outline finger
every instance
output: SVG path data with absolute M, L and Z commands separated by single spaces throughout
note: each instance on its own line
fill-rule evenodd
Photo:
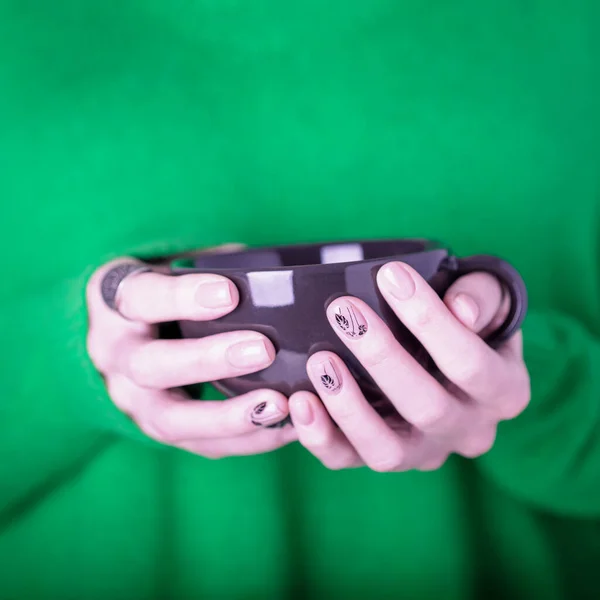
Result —
M 437 294 L 417 272 L 409 266 L 401 263 L 390 263 L 381 268 L 377 277 L 380 290 L 396 315 L 423 345 L 443 374 L 466 393 L 484 404 L 493 403 L 506 385 L 510 384 L 510 371 L 504 358 L 492 349 L 475 333 L 469 330 L 454 317 Z
M 101 283 L 105 275 L 114 267 L 124 261 L 118 260 L 104 265 L 93 274 L 87 283 L 86 292 L 86 299 L 88 311 L 88 324 L 87 347 L 88 353 L 95 367 L 102 373 L 108 372 L 114 362 L 114 348 L 122 345 L 124 341 L 132 338 L 145 339 L 151 339 L 155 333 L 155 326 L 126 320 L 118 313 L 107 306 L 101 294 Z
M 297 434 L 292 426 L 280 429 L 263 429 L 249 434 L 233 437 L 205 440 L 194 440 L 177 444 L 178 447 L 193 453 L 212 459 L 218 459 L 233 456 L 240 456 L 261 454 L 271 452 L 297 440 Z
M 505 343 L 499 351 L 502 355 L 510 359 L 516 360 L 520 362 L 523 360 L 523 334 L 522 330 L 519 330 Z
M 489 324 L 479 332 L 480 336 L 485 339 L 500 328 L 505 322 L 510 312 L 512 302 L 510 294 L 504 285 L 502 288 L 503 295 L 499 309 L 495 316 Z
M 159 442 L 173 445 L 184 441 L 232 437 L 254 432 L 263 427 L 269 427 L 282 422 L 289 414 L 287 399 L 280 393 L 270 390 L 257 390 L 230 400 L 218 401 L 201 401 L 191 400 L 178 391 L 157 391 L 140 388 L 123 376 L 111 376 L 107 381 L 108 391 L 115 404 L 130 415 L 141 429 L 148 435 Z
M 462 418 L 462 406 L 447 389 L 420 365 L 395 338 L 384 322 L 363 302 L 358 299 L 341 297 L 334 301 L 327 309 L 327 316 L 338 336 L 365 368 L 385 395 L 393 404 L 401 416 L 419 430 L 436 435 L 448 435 Z
M 530 376 L 526 365 L 523 359 L 523 335 L 522 331 L 518 331 L 500 348 L 499 352 L 504 357 L 511 368 L 511 373 L 512 389 L 502 397 L 500 398 L 495 407 L 494 413 L 497 418 L 501 420 L 510 420 L 520 415 L 527 407 L 531 400 L 531 385 Z
M 494 444 L 496 438 L 497 422 L 491 422 L 485 423 L 481 422 L 471 431 L 458 440 L 454 448 L 454 452 L 466 458 L 476 458 L 488 452 Z
M 384 420 L 365 399 L 357 383 L 344 363 L 335 354 L 328 352 L 319 352 L 311 357 L 307 364 L 308 374 L 326 409 L 367 466 L 376 471 L 390 471 L 405 470 L 412 467 L 418 460 L 414 453 L 415 448 L 411 444 L 410 437 L 403 438 L 389 427 Z
M 472 331 L 481 332 L 495 321 L 501 309 L 504 295 L 502 286 L 496 277 L 486 273 L 477 272 L 461 277 L 449 288 L 444 297 L 444 302 L 457 319 Z
M 227 278 L 213 274 L 192 274 L 173 276 L 155 272 L 147 272 L 132 275 L 123 280 L 119 293 L 119 313 L 127 319 L 151 324 L 186 319 L 201 321 L 215 319 L 228 313 L 236 307 L 239 300 L 238 290 Z M 88 285 L 88 302 L 94 312 L 114 312 L 106 306 L 101 296 L 100 287 L 104 275 L 117 264 L 129 259 L 122 259 L 103 266 L 92 276 Z
M 441 451 L 426 460 L 416 468 L 421 471 L 432 471 L 440 469 L 445 463 L 449 457 L 449 453 Z
M 170 340 L 164 339 L 149 340 L 133 338 L 122 344 L 115 359 L 115 369 L 129 377 L 139 386 L 156 389 L 165 389 L 239 376 L 258 371 L 267 367 L 273 362 L 276 352 L 271 342 L 261 334 L 250 331 L 234 331 L 199 339 Z
M 340 430 L 336 428 L 330 417 L 320 401 L 315 395 L 309 392 L 303 391 L 292 395 L 289 400 L 290 414 L 300 443 L 328 468 L 334 470 L 358 467 L 362 465 L 362 461 L 348 440 Z

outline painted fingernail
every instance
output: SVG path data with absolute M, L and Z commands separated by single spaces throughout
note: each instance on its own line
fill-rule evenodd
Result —
M 383 267 L 382 273 L 384 280 L 388 283 L 390 293 L 399 300 L 405 300 L 409 299 L 414 295 L 416 288 L 414 280 L 410 273 L 400 263 L 390 263 Z
M 473 327 L 478 319 L 480 312 L 477 302 L 470 296 L 464 293 L 458 293 L 451 302 L 452 310 L 461 322 L 468 327 Z
M 275 353 L 271 343 L 267 344 L 264 340 L 260 339 L 237 343 L 229 347 L 226 353 L 226 358 L 231 365 L 237 368 L 248 368 L 265 366 L 271 363 L 274 357 Z
M 278 405 L 272 402 L 261 402 L 252 410 L 250 418 L 252 423 L 257 426 L 267 427 L 275 425 L 283 421 L 287 415 Z
M 334 320 L 336 325 L 347 337 L 354 338 L 362 337 L 367 333 L 368 327 L 367 321 L 362 314 L 354 305 L 349 302 L 343 302 L 335 307 L 334 316 Z
M 329 394 L 336 394 L 341 390 L 342 384 L 341 378 L 333 362 L 329 359 L 325 361 L 311 365 L 312 372 L 318 377 L 321 387 Z
M 232 284 L 228 281 L 216 281 L 202 284 L 198 288 L 195 295 L 196 302 L 201 306 L 207 308 L 224 308 L 233 305 L 233 295 Z
M 303 397 L 298 397 L 293 400 L 293 422 L 300 425 L 307 426 L 313 422 L 314 418 L 314 414 L 309 401 Z

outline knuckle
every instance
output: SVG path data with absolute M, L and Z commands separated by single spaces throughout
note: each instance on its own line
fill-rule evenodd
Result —
M 497 413 L 500 420 L 511 420 L 517 417 L 526 409 L 529 404 L 531 395 L 529 385 L 508 395 L 504 401 L 499 403 Z
M 335 421 L 346 426 L 349 426 L 356 423 L 359 418 L 359 411 L 353 402 L 348 401 L 330 410 Z
M 434 471 L 440 469 L 444 465 L 448 458 L 448 454 L 443 454 L 443 455 L 427 461 L 417 468 L 420 471 Z
M 144 344 L 134 348 L 128 357 L 127 370 L 130 377 L 136 384 L 145 387 L 156 387 L 158 371 L 153 367 L 153 362 L 150 360 L 151 344 Z
M 179 441 L 180 437 L 173 407 L 164 407 L 147 418 L 140 426 L 145 433 L 157 441 L 165 444 L 172 445 Z
M 414 326 L 420 329 L 426 329 L 431 327 L 436 320 L 436 308 L 424 299 L 416 301 L 411 311 L 410 318 Z
M 368 369 L 375 368 L 380 368 L 386 365 L 389 361 L 392 355 L 390 351 L 390 347 L 388 344 L 379 342 L 375 344 L 371 344 L 361 359 L 361 363 Z
M 470 353 L 466 360 L 456 355 L 448 369 L 451 380 L 460 387 L 467 387 L 480 380 L 484 372 L 486 364 L 486 360 L 485 353 L 481 349 Z
M 392 472 L 402 470 L 405 460 L 405 454 L 402 448 L 398 446 L 389 450 L 386 454 L 378 457 L 376 457 L 367 462 L 368 467 L 372 470 L 378 472 Z
M 315 455 L 321 454 L 332 446 L 333 439 L 329 432 L 313 432 L 311 436 L 305 440 L 301 440 L 302 445 L 304 446 Z
M 412 424 L 418 429 L 422 431 L 427 431 L 438 430 L 446 425 L 449 420 L 451 409 L 451 403 L 447 398 L 443 398 L 436 401 L 428 401 L 422 410 L 411 419 Z
M 459 452 L 462 456 L 469 458 L 475 458 L 487 453 L 493 447 L 496 437 L 496 427 L 491 427 L 488 429 L 471 436 L 464 440 L 460 447 Z

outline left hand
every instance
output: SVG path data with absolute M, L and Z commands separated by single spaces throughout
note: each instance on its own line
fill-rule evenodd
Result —
M 376 471 L 434 470 L 440 467 L 452 453 L 472 458 L 484 454 L 494 444 L 498 422 L 516 417 L 527 407 L 530 396 L 529 376 L 523 360 L 521 332 L 517 333 L 498 352 L 487 345 L 482 336 L 502 323 L 507 310 L 500 283 L 493 277 L 482 272 L 468 275 L 455 282 L 442 300 L 415 270 L 403 263 L 389 263 L 378 272 L 378 285 L 387 302 L 398 317 L 423 345 L 450 384 L 444 385 L 431 375 L 398 343 L 382 320 L 362 301 L 349 297 L 339 298 L 327 308 L 328 320 L 341 339 L 362 364 L 409 425 L 400 428 L 385 420 L 369 405 L 343 361 L 331 352 L 319 352 L 309 359 L 307 370 L 320 398 L 309 392 L 298 392 L 290 398 L 290 411 L 300 442 L 328 467 L 334 469 L 350 468 L 365 465 Z M 337 323 L 335 314 L 348 315 L 349 309 L 364 333 L 350 338 Z

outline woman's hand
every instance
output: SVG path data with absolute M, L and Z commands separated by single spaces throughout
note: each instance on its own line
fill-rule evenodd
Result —
M 117 310 L 110 309 L 101 295 L 101 282 L 115 266 L 136 261 L 124 259 L 103 266 L 91 277 L 87 291 L 89 318 L 88 351 L 95 366 L 103 374 L 110 396 L 117 407 L 129 415 L 147 435 L 160 442 L 176 446 L 210 458 L 261 453 L 273 450 L 297 438 L 293 428 L 268 429 L 288 417 L 288 403 L 286 397 L 276 391 L 258 390 L 227 401 L 190 401 L 178 387 L 217 380 L 258 371 L 270 365 L 275 357 L 274 347 L 266 337 L 252 331 L 237 331 L 201 339 L 172 340 L 156 339 L 156 324 L 180 319 L 209 320 L 225 315 L 235 308 L 239 299 L 236 287 L 225 278 L 215 275 L 192 274 L 174 277 L 154 272 L 133 273 L 121 281 Z
M 398 317 L 425 347 L 449 383 L 445 385 L 425 371 L 394 338 L 382 321 L 364 302 L 351 297 L 340 298 L 327 308 L 330 323 L 341 339 L 368 371 L 404 420 L 386 421 L 368 404 L 346 366 L 335 354 L 324 352 L 313 355 L 307 364 L 308 373 L 321 399 L 309 392 L 299 392 L 290 398 L 290 410 L 300 442 L 329 468 L 336 469 L 366 465 L 377 471 L 431 470 L 439 468 L 452 452 L 467 457 L 476 457 L 488 451 L 493 445 L 499 421 L 514 418 L 524 410 L 530 399 L 529 376 L 522 357 L 522 340 L 520 331 L 499 351 L 492 350 L 480 336 L 503 322 L 507 309 L 500 284 L 492 277 L 481 273 L 465 276 L 455 283 L 442 301 L 415 270 L 404 264 L 390 263 L 378 273 L 378 285 L 387 302 Z M 352 336 L 346 334 L 343 317 L 350 313 L 362 328 L 364 334 Z

